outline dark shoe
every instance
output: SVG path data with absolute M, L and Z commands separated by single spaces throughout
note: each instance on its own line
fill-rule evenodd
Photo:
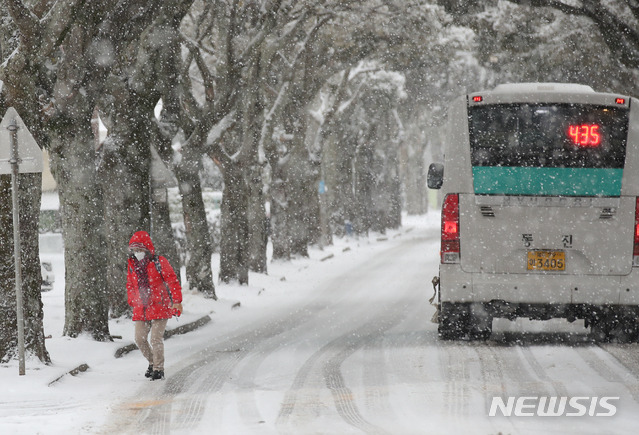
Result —
M 162 370 L 153 370 L 153 371 L 150 378 L 152 381 L 155 380 L 163 380 L 164 378 L 164 371 Z
M 145 377 L 150 378 L 152 377 L 153 373 L 153 365 L 149 365 L 145 374 Z

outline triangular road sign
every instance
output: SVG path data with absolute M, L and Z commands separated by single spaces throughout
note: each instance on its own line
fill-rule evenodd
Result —
M 9 127 L 14 124 L 17 128 L 17 135 L 19 170 L 20 173 L 35 173 L 43 171 L 42 151 L 22 120 L 14 108 L 10 106 L 0 124 L 0 174 L 12 174 L 12 169 L 9 161 L 11 156 L 11 134 Z

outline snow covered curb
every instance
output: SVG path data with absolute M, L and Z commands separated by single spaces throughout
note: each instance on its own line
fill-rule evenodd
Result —
M 88 364 L 84 363 L 82 364 L 81 364 L 77 367 L 61 375 L 60 376 L 49 383 L 48 384 L 49 388 L 51 386 L 62 379 L 66 376 L 68 375 L 75 376 L 82 372 L 86 371 L 90 368 Z

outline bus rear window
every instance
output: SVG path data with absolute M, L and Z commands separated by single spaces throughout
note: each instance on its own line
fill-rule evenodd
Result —
M 499 104 L 469 107 L 469 131 L 473 166 L 534 167 L 561 168 L 623 168 L 625 159 L 628 122 L 628 108 L 623 108 L 578 104 Z

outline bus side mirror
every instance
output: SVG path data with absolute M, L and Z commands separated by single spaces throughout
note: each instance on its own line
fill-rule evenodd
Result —
M 432 163 L 429 167 L 427 178 L 427 184 L 430 189 L 440 189 L 443 183 L 444 165 L 440 163 Z

